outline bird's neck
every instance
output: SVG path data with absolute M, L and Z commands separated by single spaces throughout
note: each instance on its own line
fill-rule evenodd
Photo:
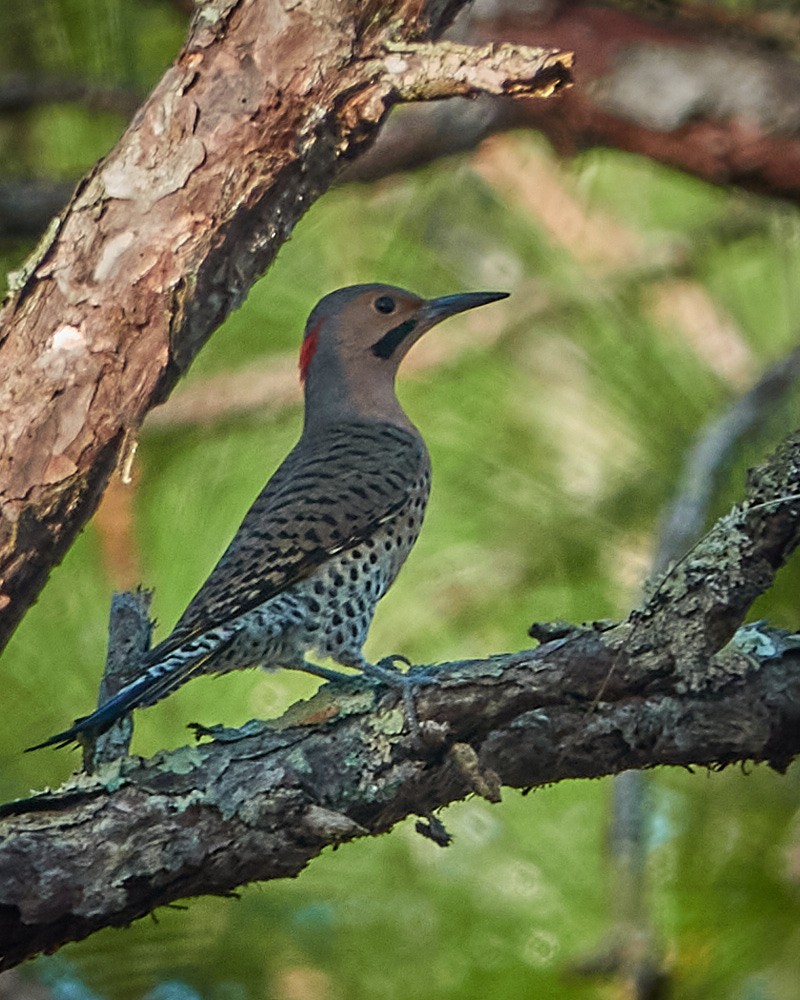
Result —
M 386 423 L 404 428 L 417 435 L 418 431 L 406 414 L 395 394 L 394 379 L 390 377 L 365 380 L 349 380 L 343 371 L 338 378 L 315 378 L 312 370 L 305 384 L 305 404 L 304 433 L 313 432 L 338 424 L 350 422 Z

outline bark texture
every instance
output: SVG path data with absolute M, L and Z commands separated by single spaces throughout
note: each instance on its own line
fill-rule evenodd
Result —
M 310 204 L 331 184 L 341 164 L 353 158 L 374 138 L 390 106 L 397 102 L 487 91 L 523 97 L 552 94 L 568 80 L 568 59 L 546 50 L 419 44 L 446 25 L 463 0 L 396 0 L 372 4 L 348 0 L 209 0 L 198 9 L 186 44 L 112 152 L 80 183 L 68 207 L 51 227 L 30 262 L 15 278 L 10 298 L 0 316 L 0 610 L 0 649 L 96 505 L 111 472 L 129 453 L 146 412 L 165 397 L 218 323 L 241 302 Z
M 485 660 L 418 668 L 417 709 L 426 734 L 423 747 L 408 736 L 397 694 L 360 679 L 324 687 L 311 701 L 295 705 L 278 724 L 253 722 L 237 730 L 201 730 L 215 741 L 144 759 L 126 757 L 101 765 L 94 775 L 80 774 L 59 789 L 0 807 L 0 969 L 106 926 L 121 926 L 165 903 L 198 893 L 226 893 L 248 881 L 293 876 L 326 846 L 385 830 L 412 812 L 429 817 L 432 810 L 474 792 L 497 802 L 502 784 L 526 789 L 570 777 L 591 777 L 662 764 L 717 766 L 741 760 L 765 761 L 783 770 L 800 750 L 800 637 L 760 624 L 740 626 L 751 601 L 767 587 L 800 540 L 800 434 L 753 474 L 747 499 L 718 522 L 698 547 L 659 582 L 643 605 L 620 623 L 533 625 L 539 648 Z
M 106 926 L 121 926 L 171 901 L 198 894 L 224 894 L 247 882 L 294 876 L 326 846 L 385 831 L 408 814 L 423 815 L 474 792 L 498 802 L 501 784 L 526 789 L 565 778 L 592 777 L 661 764 L 716 766 L 743 760 L 767 761 L 782 769 L 800 749 L 800 638 L 764 628 L 743 630 L 737 642 L 753 650 L 748 655 L 733 648 L 708 664 L 717 678 L 708 691 L 677 695 L 674 682 L 637 673 L 626 657 L 625 683 L 616 682 L 595 707 L 592 700 L 617 661 L 624 626 L 609 630 L 577 629 L 532 651 L 428 669 L 432 684 L 419 688 L 418 714 L 438 721 L 430 728 L 440 741 L 420 753 L 402 733 L 404 716 L 395 694 L 381 695 L 362 681 L 327 687 L 307 703 L 296 705 L 276 730 L 261 722 L 214 734 L 216 741 L 143 760 L 129 757 L 101 767 L 93 777 L 81 773 L 58 790 L 0 808 L 0 970 Z

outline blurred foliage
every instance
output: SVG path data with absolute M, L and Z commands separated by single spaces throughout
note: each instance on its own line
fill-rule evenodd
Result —
M 450 323 L 431 338 L 474 330 L 475 343 L 401 384 L 402 399 L 428 440 L 435 468 L 434 493 L 421 540 L 377 617 L 367 651 L 375 657 L 397 651 L 424 662 L 525 647 L 533 619 L 589 619 L 623 614 L 641 591 L 659 522 L 691 438 L 798 339 L 800 304 L 794 285 L 800 259 L 800 216 L 790 207 L 716 189 L 622 154 L 594 152 L 561 166 L 533 136 L 493 139 L 490 153 L 510 170 L 511 184 L 494 184 L 480 153 L 376 184 L 332 191 L 311 209 L 271 270 L 211 341 L 186 381 L 195 384 L 296 348 L 308 310 L 325 291 L 355 281 L 386 280 L 432 295 L 470 288 L 508 288 L 508 302 Z M 123 931 L 107 931 L 26 968 L 25 975 L 47 981 L 55 996 L 303 1000 L 536 996 L 545 1000 L 616 997 L 612 985 L 569 978 L 570 961 L 591 951 L 610 929 L 606 835 L 607 782 L 563 784 L 525 797 L 507 790 L 499 808 L 472 799 L 442 815 L 456 842 L 444 852 L 402 825 L 390 835 L 325 852 L 295 882 L 249 887 L 240 901 L 201 899 Z M 800 977 L 800 820 L 797 767 L 782 777 L 763 769 L 707 775 L 660 771 L 651 777 L 648 869 L 654 922 L 663 936 L 678 998 L 795 998 Z M 201 427 L 144 431 L 137 460 L 130 539 L 164 634 L 216 561 L 249 504 L 299 432 L 300 411 L 267 409 Z M 0 663 L 7 707 L 0 741 L 2 798 L 61 781 L 76 762 L 67 753 L 20 756 L 19 749 L 53 731 L 93 705 L 103 658 L 109 596 L 119 577 L 96 522 L 81 536 L 18 631 Z M 184 22 L 176 6 L 155 0 L 42 0 L 4 12 L 1 72 L 56 73 L 147 91 L 180 45 Z M 237 724 L 252 716 L 271 716 L 315 686 L 298 674 L 240 674 L 196 681 L 136 718 L 135 752 L 184 743 L 189 720 Z M 4 173 L 72 177 L 104 153 L 126 125 L 120 115 L 52 105 L 0 120 L 0 161 Z M 795 395 L 732 457 L 712 515 L 740 497 L 746 470 L 798 423 Z M 585 222 L 577 233 L 552 224 L 526 172 L 535 162 Z M 797 627 L 798 566 L 794 563 L 756 610 L 783 625 Z M 0 247 L 4 270 L 18 265 L 28 247 Z

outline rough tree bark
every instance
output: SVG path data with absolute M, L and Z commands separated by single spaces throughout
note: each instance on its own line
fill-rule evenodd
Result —
M 309 204 L 329 186 L 342 163 L 355 157 L 375 136 L 391 104 L 492 91 L 523 97 L 551 95 L 567 82 L 569 57 L 543 50 L 415 44 L 444 28 L 464 0 L 399 0 L 364 3 L 357 0 L 211 0 L 200 7 L 184 47 L 115 148 L 79 185 L 71 202 L 19 276 L 0 318 L 0 597 L 0 649 L 94 508 L 113 469 L 131 453 L 141 421 L 150 408 L 164 399 L 212 331 L 262 273 Z
M 534 625 L 530 633 L 542 643 L 537 649 L 480 661 L 418 669 L 417 705 L 427 741 L 420 747 L 404 731 L 404 713 L 395 692 L 372 686 L 363 678 L 323 688 L 311 701 L 295 705 L 277 725 L 253 722 L 237 730 L 203 730 L 214 742 L 142 759 L 126 757 L 100 767 L 94 776 L 80 774 L 60 788 L 0 808 L 0 969 L 106 926 L 125 924 L 160 905 L 191 894 L 228 892 L 247 881 L 292 876 L 327 845 L 381 832 L 412 812 L 427 818 L 438 807 L 473 792 L 497 801 L 501 784 L 527 788 L 569 777 L 591 777 L 661 764 L 718 766 L 751 758 L 783 770 L 800 750 L 800 637 L 761 624 L 739 627 L 748 609 L 800 542 L 800 438 L 798 434 L 752 475 L 747 499 L 722 518 L 697 546 L 660 581 L 644 604 L 620 623 Z M 438 823 L 428 819 L 427 833 L 437 837 Z

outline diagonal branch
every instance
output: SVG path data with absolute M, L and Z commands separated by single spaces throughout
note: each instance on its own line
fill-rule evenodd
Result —
M 800 539 L 800 434 L 753 473 L 747 499 L 716 524 L 697 551 L 658 585 L 643 607 L 618 624 L 533 626 L 539 648 L 485 660 L 418 669 L 417 707 L 429 739 L 422 750 L 403 732 L 404 714 L 395 692 L 373 687 L 363 679 L 324 687 L 311 701 L 295 705 L 276 726 L 253 722 L 238 730 L 203 730 L 215 741 L 142 760 L 128 757 L 102 766 L 93 777 L 82 773 L 61 788 L 0 808 L 0 968 L 8 968 L 40 950 L 85 937 L 101 927 L 121 925 L 175 899 L 199 893 L 225 894 L 246 881 L 293 876 L 326 846 L 385 830 L 410 813 L 424 814 L 473 792 L 496 801 L 501 784 L 526 788 L 570 777 L 591 777 L 661 764 L 717 766 L 750 758 L 783 769 L 800 750 L 800 637 L 761 624 L 739 627 L 751 600 L 767 588 Z
M 665 512 L 654 563 L 656 572 L 663 572 L 670 563 L 684 554 L 701 533 L 722 468 L 741 439 L 776 409 L 800 377 L 800 346 L 769 367 L 748 391 L 744 394 L 720 416 L 704 427 L 690 448 L 686 457 L 674 499 Z
M 489 46 L 478 50 L 417 44 L 443 29 L 464 0 L 397 0 L 377 6 L 350 0 L 305 0 L 285 6 L 268 0 L 209 0 L 200 8 L 183 49 L 109 155 L 80 184 L 71 201 L 16 280 L 0 319 L 0 642 L 1 648 L 98 502 L 109 476 L 131 447 L 146 412 L 165 398 L 219 322 L 238 306 L 310 204 L 326 190 L 344 162 L 350 161 L 374 139 L 390 106 L 404 100 L 439 96 L 442 90 L 469 95 L 485 87 L 522 97 L 553 93 L 568 81 L 568 58 L 547 50 Z M 415 50 L 401 57 L 396 46 L 411 43 Z

